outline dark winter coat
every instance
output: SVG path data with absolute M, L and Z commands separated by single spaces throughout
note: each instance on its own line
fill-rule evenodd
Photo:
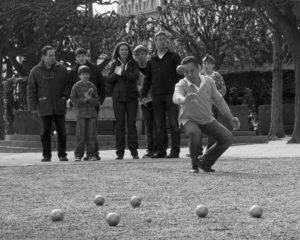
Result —
M 27 88 L 27 99 L 28 107 L 29 111 L 38 111 L 39 116 L 58 115 L 66 115 L 66 101 L 69 97 L 70 93 L 68 86 L 68 80 L 69 78 L 67 69 L 59 63 L 55 64 L 48 70 L 42 61 L 34 67 L 31 71 L 29 76 Z
M 107 82 L 112 90 L 112 96 L 113 100 L 124 101 L 122 102 L 134 100 L 138 98 L 137 82 L 139 78 L 139 66 L 137 62 L 133 59 L 129 59 L 126 63 L 122 72 L 121 71 L 121 76 L 118 75 L 114 73 L 116 67 L 121 65 L 122 64 L 121 60 L 116 60 L 112 61 L 111 67 L 109 73 L 107 77 Z
M 151 87 L 152 95 L 162 95 L 173 94 L 175 85 L 179 80 L 182 76 L 178 75 L 176 71 L 177 66 L 179 65 L 181 60 L 180 56 L 176 53 L 167 50 L 167 51 L 161 60 L 156 53 L 147 63 L 145 74 L 145 79 L 143 84 L 141 96 L 146 97 L 148 92 Z

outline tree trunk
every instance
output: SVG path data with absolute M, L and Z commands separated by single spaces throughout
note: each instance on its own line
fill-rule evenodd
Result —
M 276 140 L 277 138 L 281 138 L 285 136 L 284 125 L 283 127 L 282 110 L 282 95 L 283 81 L 282 77 L 283 73 L 282 64 L 282 36 L 278 31 L 274 30 L 273 33 L 273 66 L 272 89 L 271 112 L 271 118 L 270 127 L 268 135 L 269 140 Z
M 4 96 L 4 83 L 3 85 L 4 80 L 2 76 L 3 66 L 3 58 L 2 51 L 0 48 L 0 140 L 3 140 L 4 138 L 5 133 L 4 132 L 4 100 L 3 102 Z
M 290 143 L 300 143 L 300 55 L 296 55 L 295 53 L 296 56 L 294 57 L 295 73 L 295 110 L 294 127 L 292 135 L 292 138 L 287 142 Z M 299 46 L 300 48 L 300 43 Z

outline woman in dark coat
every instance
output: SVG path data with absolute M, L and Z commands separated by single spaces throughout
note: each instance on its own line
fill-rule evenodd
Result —
M 131 49 L 128 43 L 124 42 L 120 42 L 116 47 L 113 54 L 113 61 L 107 78 L 107 82 L 110 86 L 112 90 L 113 107 L 116 120 L 116 148 L 117 160 L 123 160 L 125 148 L 125 122 L 127 127 L 127 144 L 133 158 L 138 160 L 138 139 L 136 125 L 136 120 L 138 104 L 138 96 L 137 83 L 139 76 L 139 65 L 133 58 Z

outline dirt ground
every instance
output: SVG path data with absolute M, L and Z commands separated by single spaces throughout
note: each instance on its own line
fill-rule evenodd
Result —
M 300 192 L 299 175 L 300 169 L 299 158 L 295 157 L 261 158 L 229 158 L 225 156 L 215 164 L 216 173 L 209 173 L 189 174 L 189 159 L 151 159 L 115 161 L 88 162 L 23 166 L 0 166 L 0 239 L 131 239 L 264 239 L 285 239 L 293 240 L 299 239 L 300 207 L 299 200 Z M 110 212 L 116 212 L 122 217 L 118 227 L 109 227 L 105 220 L 105 215 Z M 49 214 L 54 208 L 61 208 L 66 212 L 65 219 L 61 222 L 51 222 Z M 263 209 L 263 218 L 257 219 L 249 216 L 248 209 L 255 204 L 261 205 Z M 194 212 L 198 204 L 205 204 L 209 210 L 208 217 L 200 219 Z M 132 208 L 128 200 L 134 195 L 139 195 L 144 200 L 139 208 Z M 98 194 L 104 196 L 106 201 L 103 206 L 96 206 L 93 202 L 93 197 Z M 147 218 L 152 218 L 151 223 L 146 222 Z

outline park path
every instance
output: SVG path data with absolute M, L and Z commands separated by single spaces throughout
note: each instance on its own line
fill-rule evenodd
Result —
M 230 147 L 224 154 L 221 158 L 287 158 L 285 157 L 299 158 L 300 162 L 300 144 L 285 144 L 289 138 L 285 138 L 280 140 L 279 140 L 261 144 L 255 144 L 235 145 Z M 0 153 L 0 167 L 9 166 L 22 166 L 35 165 L 46 164 L 40 162 L 41 157 L 41 153 Z M 102 162 L 115 162 L 115 150 L 102 150 L 101 153 Z M 72 152 L 68 152 L 69 162 L 59 162 L 56 155 L 56 152 L 53 152 L 52 162 L 47 164 L 68 164 L 73 163 L 74 158 Z M 125 156 L 126 161 L 160 161 L 155 159 L 132 160 L 129 151 L 126 151 Z M 189 161 L 189 159 L 185 156 L 189 152 L 187 147 L 181 149 L 180 157 L 184 160 Z M 139 152 L 140 157 L 145 153 L 145 149 L 141 149 Z M 164 161 L 173 161 L 175 160 L 169 159 L 164 159 Z

